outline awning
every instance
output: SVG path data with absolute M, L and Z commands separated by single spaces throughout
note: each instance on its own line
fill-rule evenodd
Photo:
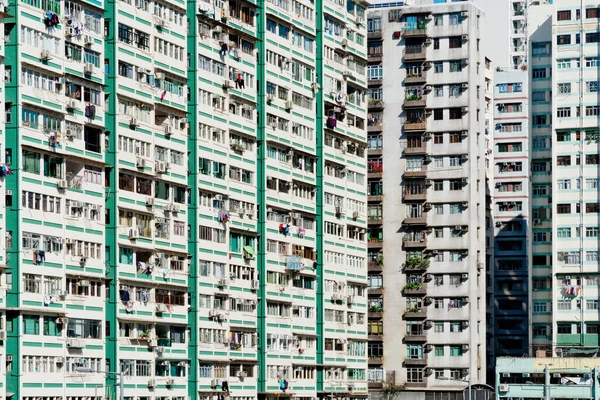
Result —
M 582 349 L 572 348 L 568 350 L 568 354 L 569 356 L 576 355 L 591 355 L 596 354 L 599 350 L 599 348 L 586 349 Z
M 565 377 L 561 378 L 561 384 L 566 385 L 573 385 L 571 384 L 580 385 L 590 385 L 592 380 L 590 379 L 589 374 L 587 379 L 583 377 Z
M 251 256 L 254 256 L 255 254 L 255 249 L 250 246 L 244 246 L 243 249 L 243 251 L 247 254 Z

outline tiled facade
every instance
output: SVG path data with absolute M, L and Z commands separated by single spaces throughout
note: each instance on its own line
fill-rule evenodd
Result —
M 366 103 L 366 6 L 352 1 L 211 2 L 173 0 L 104 2 L 93 0 L 14 0 L 9 3 L 5 20 L 6 57 L 5 126 L 1 130 L 3 164 L 13 173 L 1 179 L 6 204 L 0 220 L 7 239 L 2 251 L 1 303 L 7 312 L 2 324 L 7 371 L 1 394 L 17 399 L 74 400 L 118 396 L 119 371 L 124 373 L 124 397 L 129 400 L 210 399 L 225 395 L 238 400 L 281 397 L 308 399 L 333 393 L 348 399 L 367 395 Z

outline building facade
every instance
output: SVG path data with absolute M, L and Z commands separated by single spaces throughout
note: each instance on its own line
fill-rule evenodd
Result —
M 532 399 L 553 398 L 588 398 L 593 399 L 597 398 L 600 387 L 597 377 L 597 372 L 600 367 L 597 359 L 584 356 L 576 358 L 552 358 L 548 357 L 524 358 L 499 357 L 496 362 L 495 375 L 496 399 L 515 398 L 528 398 Z
M 494 186 L 493 193 L 495 238 L 494 239 L 494 270 L 493 293 L 494 310 L 493 327 L 494 342 L 493 347 L 495 356 L 516 356 L 528 353 L 528 285 L 529 275 L 526 266 L 530 249 L 528 244 L 529 214 L 529 168 L 528 85 L 526 72 L 517 70 L 496 72 L 494 78 L 494 123 L 492 127 L 494 144 Z M 516 269 L 515 264 L 522 267 Z
M 8 268 L 1 270 L 4 346 L 8 372 L 0 393 L 14 399 L 77 400 L 118 396 L 134 400 L 166 399 L 269 398 L 366 397 L 367 388 L 367 183 L 366 24 L 365 5 L 354 1 L 296 2 L 182 1 L 10 0 L 5 22 L 5 125 L 1 130 L 3 164 L 11 172 L 0 178 L 5 192 L 1 223 L 7 237 L 0 256 Z
M 374 360 L 369 367 L 372 388 L 397 385 L 417 396 L 435 395 L 441 392 L 461 392 L 469 381 L 473 384 L 485 382 L 485 322 L 486 202 L 485 59 L 479 47 L 484 12 L 471 3 L 458 3 L 399 7 L 378 5 L 369 16 L 369 35 L 370 151 L 369 156 L 370 274 L 371 284 L 377 292 L 370 292 L 369 330 Z

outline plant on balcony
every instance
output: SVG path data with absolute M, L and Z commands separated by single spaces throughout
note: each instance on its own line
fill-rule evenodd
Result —
M 419 290 L 424 288 L 423 284 L 418 282 L 413 282 L 405 285 L 404 288 L 406 290 Z
M 428 21 L 427 20 L 423 20 L 419 22 L 418 23 L 418 29 L 421 30 L 427 29 L 427 25 Z
M 147 331 L 144 331 L 140 332 L 140 336 L 139 334 L 140 339 L 144 340 L 148 340 L 149 338 L 149 333 Z
M 408 269 L 419 269 L 417 268 L 427 269 L 429 266 L 429 260 L 416 256 L 412 256 L 407 259 L 405 263 L 405 267 Z
M 405 101 L 418 101 L 422 100 L 422 96 L 415 93 L 412 93 L 407 96 L 406 95 Z
M 419 307 L 412 307 L 414 308 L 410 308 L 409 311 L 409 312 L 413 313 L 417 313 L 421 311 Z
M 382 307 L 380 306 L 372 306 L 369 308 L 369 312 L 371 312 L 378 313 L 383 311 Z

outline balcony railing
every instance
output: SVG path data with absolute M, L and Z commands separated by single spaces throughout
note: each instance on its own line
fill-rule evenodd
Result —
M 407 60 L 421 60 L 426 58 L 426 47 L 422 45 L 418 45 L 416 46 L 406 46 L 404 50 L 404 59 Z

